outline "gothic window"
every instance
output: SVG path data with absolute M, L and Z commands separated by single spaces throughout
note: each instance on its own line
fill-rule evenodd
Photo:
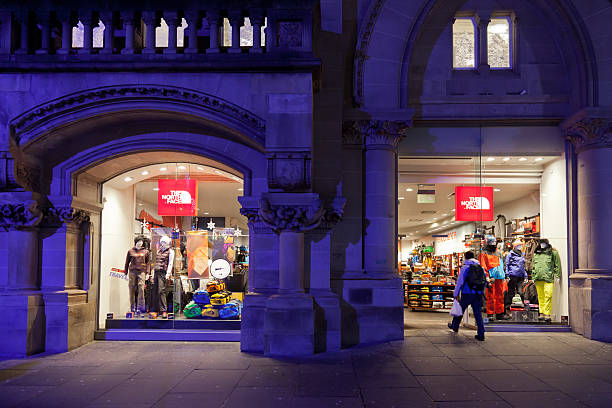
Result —
M 511 59 L 510 55 L 511 51 L 510 20 L 506 17 L 500 18 L 492 18 L 489 23 L 487 29 L 487 37 L 488 63 L 491 68 L 504 69 L 511 68 Z
M 456 18 L 453 24 L 452 30 L 453 38 L 453 68 L 458 69 L 471 69 L 476 67 L 476 32 L 474 19 L 469 17 L 464 18 Z

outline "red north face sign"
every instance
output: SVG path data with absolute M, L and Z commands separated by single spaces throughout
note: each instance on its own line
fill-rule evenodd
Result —
M 459 186 L 455 188 L 455 217 L 456 221 L 493 221 L 494 217 L 493 200 L 493 187 L 467 186 Z
M 176 180 L 170 179 L 158 180 L 158 215 L 163 216 L 197 216 L 197 180 L 185 179 Z

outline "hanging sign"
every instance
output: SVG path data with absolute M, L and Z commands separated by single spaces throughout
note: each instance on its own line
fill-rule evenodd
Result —
M 455 189 L 455 221 L 493 221 L 494 216 L 493 201 L 493 187 L 467 186 L 457 186 Z
M 197 181 L 190 179 L 163 179 L 158 181 L 158 215 L 163 216 L 197 216 L 197 204 L 198 200 L 197 193 Z

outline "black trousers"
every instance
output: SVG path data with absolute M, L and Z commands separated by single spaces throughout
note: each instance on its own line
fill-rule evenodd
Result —
M 512 298 L 518 293 L 520 295 L 521 282 L 525 281 L 523 277 L 510 276 L 508 283 L 508 290 L 504 299 L 504 303 L 506 308 L 508 308 L 512 302 Z
M 154 270 L 154 278 L 152 292 L 152 298 L 151 311 L 162 313 L 167 311 L 167 296 L 166 289 L 167 281 L 165 277 L 167 271 L 161 270 Z

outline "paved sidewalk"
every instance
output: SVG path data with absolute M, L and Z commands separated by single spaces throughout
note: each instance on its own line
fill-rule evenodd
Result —
M 272 359 L 240 353 L 238 343 L 109 342 L 93 342 L 69 353 L 0 362 L 0 407 L 68 408 L 73 407 L 181 407 L 214 407 L 265 408 L 386 407 L 612 407 L 612 345 L 591 341 L 570 333 L 551 334 L 488 333 L 486 342 L 475 342 L 473 331 L 463 330 L 458 335 L 438 328 L 406 331 L 406 341 L 353 349 L 291 361 Z

